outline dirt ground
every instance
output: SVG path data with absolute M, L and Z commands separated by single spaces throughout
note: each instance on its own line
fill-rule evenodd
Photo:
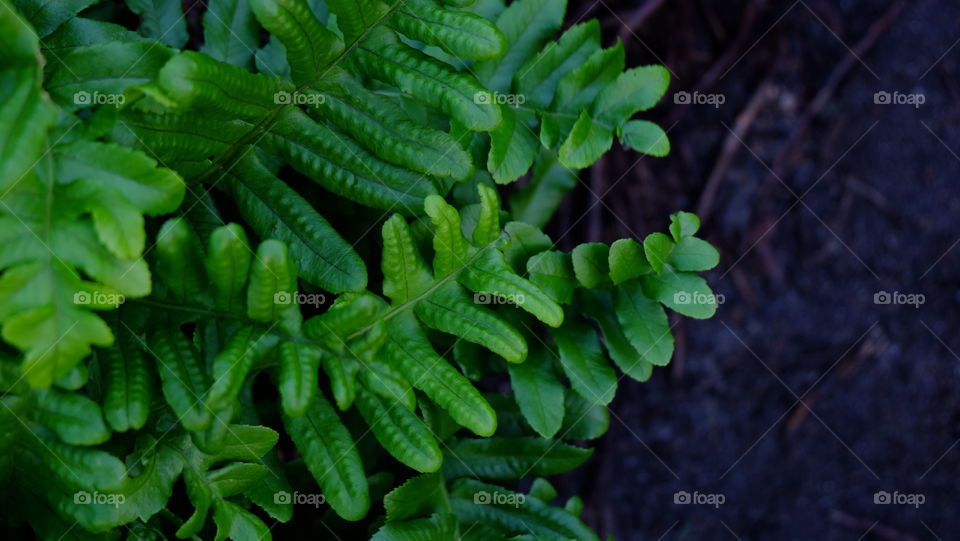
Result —
M 619 150 L 606 157 L 562 211 L 554 232 L 556 237 L 586 211 L 589 215 L 565 241 L 606 240 L 664 230 L 669 212 L 684 209 L 705 213 L 703 235 L 721 249 L 723 263 L 707 278 L 726 299 L 714 320 L 678 324 L 678 356 L 647 383 L 626 382 L 613 405 L 613 425 L 586 469 L 560 481 L 562 488 L 585 496 L 587 523 L 622 540 L 859 540 L 956 539 L 960 515 L 952 511 L 959 500 L 960 439 L 960 338 L 957 334 L 960 263 L 960 79 L 960 4 L 943 0 L 742 1 L 676 0 L 584 2 L 572 7 L 567 18 L 600 17 L 610 38 L 620 32 L 632 65 L 663 62 L 674 74 L 670 97 L 648 116 L 668 128 L 674 150 L 667 159 L 645 159 Z M 720 505 L 674 503 L 677 491 L 687 491 L 693 500 Z M 672 92 L 689 91 L 693 104 L 674 103 Z

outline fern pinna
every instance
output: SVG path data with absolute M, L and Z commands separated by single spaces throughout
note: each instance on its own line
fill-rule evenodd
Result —
M 602 49 L 596 20 L 562 29 L 564 0 L 417 0 L 344 2 L 339 0 L 211 0 L 205 7 L 201 47 L 194 44 L 179 2 L 0 0 L 0 273 L 1 468 L 4 529 L 46 539 L 265 539 L 280 531 L 371 535 L 378 540 L 449 539 L 598 539 L 578 517 L 584 505 L 576 496 L 556 506 L 557 492 L 544 477 L 573 470 L 592 454 L 582 443 L 605 433 L 620 372 L 643 382 L 670 360 L 674 347 L 665 307 L 692 318 L 710 318 L 717 304 L 700 273 L 718 264 L 718 252 L 698 237 L 696 215 L 673 214 L 667 233 L 560 251 L 542 229 L 584 169 L 610 149 L 614 138 L 640 152 L 660 157 L 670 150 L 664 131 L 632 116 L 655 105 L 670 82 L 660 65 L 626 69 L 622 44 Z M 523 179 L 502 205 L 498 187 Z M 136 29 L 120 25 L 136 16 Z

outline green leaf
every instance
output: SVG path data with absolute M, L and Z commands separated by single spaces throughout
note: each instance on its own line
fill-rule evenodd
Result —
M 645 276 L 641 279 L 644 290 L 648 296 L 657 300 L 680 314 L 697 319 L 708 319 L 716 313 L 717 307 L 717 298 L 703 278 L 692 273 L 686 272 L 675 272 L 668 267 L 662 274 Z
M 580 321 L 568 320 L 553 336 L 557 343 L 560 355 L 560 364 L 570 381 L 572 388 L 583 397 L 592 402 L 603 405 L 609 404 L 615 395 L 618 380 L 615 373 L 603 356 L 599 340 L 593 329 L 585 323 Z
M 376 323 L 378 319 L 387 309 L 386 303 L 380 298 L 368 292 L 352 294 L 346 294 L 339 296 L 333 305 L 323 314 L 311 318 L 303 325 L 303 331 L 306 336 L 320 343 L 328 349 L 340 353 L 356 353 L 357 343 L 348 344 L 352 336 L 363 330 L 370 330 L 367 326 Z
M 497 20 L 497 26 L 506 38 L 507 50 L 499 59 L 475 63 L 473 70 L 479 78 L 489 89 L 502 92 L 509 91 L 514 75 L 523 64 L 536 54 L 547 40 L 561 27 L 566 7 L 565 0 L 517 0 L 501 13 Z
M 534 284 L 514 273 L 507 264 L 503 253 L 491 247 L 481 250 L 470 263 L 463 273 L 458 276 L 458 280 L 472 291 L 505 297 L 549 326 L 556 327 L 563 322 L 563 310 L 550 297 Z
M 60 182 L 67 183 L 80 179 L 92 179 L 120 193 L 131 204 L 145 214 L 154 215 L 168 213 L 178 208 L 183 200 L 185 189 L 184 182 L 176 173 L 158 166 L 156 161 L 141 153 L 118 145 L 84 141 L 57 147 L 55 153 L 57 160 L 57 177 Z
M 141 41 L 146 40 L 142 36 L 125 28 L 121 25 L 82 17 L 74 17 L 62 25 L 54 32 L 44 39 L 43 48 L 58 55 L 66 54 L 71 49 L 93 45 L 99 43 Z
M 369 391 L 361 387 L 357 391 L 356 402 L 358 409 L 377 439 L 389 453 L 402 463 L 420 472 L 433 472 L 441 468 L 442 456 L 437 442 L 424 422 L 395 398 L 391 399 L 377 393 Z
M 446 410 L 456 422 L 480 436 L 490 436 L 496 429 L 496 415 L 490 406 L 473 386 L 443 358 L 437 355 L 426 335 L 409 312 L 404 312 L 388 320 L 388 340 L 386 353 L 412 385 L 422 391 L 435 402 Z
M 308 344 L 302 344 L 290 341 L 284 341 L 279 345 L 278 354 L 280 364 L 279 383 L 279 389 L 281 396 L 281 405 L 284 413 L 291 417 L 301 416 L 305 413 L 317 390 L 318 370 L 322 355 L 319 349 Z
M 403 522 L 389 523 L 380 528 L 372 537 L 370 541 L 441 541 L 449 539 L 455 539 L 457 527 L 455 516 L 450 514 L 438 514 L 427 518 L 417 519 Z
M 370 207 L 400 212 L 407 215 L 421 214 L 425 197 L 438 192 L 430 180 L 413 171 L 401 168 L 382 160 L 342 133 L 314 121 L 295 107 L 285 111 L 260 143 L 266 149 L 279 155 L 295 169 L 318 183 L 328 190 Z
M 84 395 L 51 389 L 37 393 L 37 404 L 32 413 L 35 419 L 54 431 L 66 443 L 74 445 L 94 445 L 102 443 L 110 438 L 110 430 L 106 427 L 101 410 L 98 404 Z
M 205 263 L 207 275 L 215 278 L 210 285 L 212 296 L 217 307 L 226 311 L 245 310 L 245 290 L 253 253 L 243 228 L 237 224 L 232 223 L 216 228 L 210 236 Z
M 384 14 L 380 3 L 372 0 L 328 0 L 327 4 L 331 12 L 337 16 L 337 25 L 343 34 L 346 40 L 351 41 L 358 39 L 369 28 L 375 25 Z
M 411 478 L 387 494 L 384 498 L 384 505 L 388 521 L 392 522 L 404 520 L 429 513 L 442 506 L 444 495 L 444 490 L 441 476 L 437 474 L 425 474 Z
M 407 222 L 400 215 L 394 215 L 384 223 L 382 235 L 384 243 L 382 263 L 382 270 L 384 277 L 383 292 L 395 303 L 401 303 L 419 295 L 429 288 L 433 280 L 432 274 L 428 268 L 414 242 Z
M 587 61 L 567 74 L 559 81 L 553 107 L 560 111 L 579 112 L 589 107 L 603 90 L 620 76 L 623 71 L 625 63 L 625 54 L 622 44 L 619 40 L 614 47 L 596 51 L 591 54 Z
M 667 90 L 670 80 L 670 73 L 665 67 L 657 65 L 632 68 L 622 73 L 599 94 L 591 110 L 593 116 L 601 124 L 620 126 L 638 111 L 644 111 L 652 108 Z
M 177 418 L 188 431 L 201 431 L 209 427 L 212 421 L 211 413 L 205 406 L 203 399 L 209 385 L 209 377 L 202 364 L 196 349 L 187 339 L 180 330 L 163 325 L 159 325 L 148 334 L 147 342 L 149 350 L 156 358 L 163 394 Z
M 612 134 L 610 128 L 592 119 L 586 111 L 581 111 L 578 119 L 574 125 L 570 134 L 561 146 L 559 152 L 560 161 L 563 165 L 576 169 L 587 168 L 609 150 L 612 144 Z
M 675 269 L 682 271 L 705 271 L 714 268 L 719 262 L 719 252 L 707 242 L 695 237 L 684 237 L 679 240 L 669 255 L 667 263 Z
M 487 169 L 498 184 L 508 184 L 516 180 L 527 172 L 533 163 L 539 144 L 536 136 L 530 126 L 534 119 L 531 112 L 504 105 L 500 107 L 502 120 L 496 128 L 490 132 L 491 142 L 490 150 L 487 161 Z
M 157 85 L 172 108 L 179 111 L 205 111 L 214 110 L 226 115 L 252 122 L 259 122 L 275 112 L 281 95 L 292 90 L 294 85 L 286 81 L 260 74 L 249 73 L 246 69 L 215 60 L 207 55 L 191 51 L 183 51 L 165 64 L 158 74 Z
M 7 190 L 11 184 L 18 182 L 31 170 L 45 148 L 47 132 L 52 125 L 56 114 L 55 110 L 41 91 L 41 70 L 37 36 L 20 20 L 17 13 L 5 6 L 0 12 L 0 31 L 4 36 L 5 57 L 3 66 L 0 70 L 0 87 L 4 88 L 4 98 L 0 103 L 0 188 Z
M 203 18 L 204 40 L 202 52 L 218 60 L 242 67 L 249 67 L 255 50 L 259 45 L 259 26 L 246 0 L 210 0 Z
M 128 7 L 135 13 L 141 17 L 140 33 L 146 37 L 155 39 L 175 48 L 183 47 L 188 39 L 186 19 L 181 7 L 180 3 L 163 0 L 126 0 Z
M 77 202 L 77 207 L 89 212 L 99 239 L 110 252 L 121 259 L 132 259 L 137 257 L 143 252 L 146 236 L 143 217 L 139 210 L 128 201 L 121 192 L 104 184 L 84 179 L 76 179 L 65 188 L 65 197 Z
M 501 231 L 499 218 L 500 210 L 500 200 L 496 189 L 490 186 L 483 184 L 477 184 L 477 187 L 480 200 L 480 215 L 472 234 L 472 238 L 475 245 L 482 246 L 493 242 L 500 237 Z
M 137 464 L 134 475 L 125 475 L 120 483 L 97 489 L 103 494 L 113 497 L 114 501 L 123 501 L 122 505 L 74 503 L 78 490 L 61 485 L 55 489 L 58 493 L 50 493 L 46 496 L 54 501 L 50 508 L 56 508 L 77 523 L 79 527 L 92 532 L 103 532 L 139 519 L 145 521 L 162 509 L 171 496 L 174 482 L 179 476 L 182 468 L 182 461 L 176 451 L 164 445 L 159 445 L 153 437 L 144 434 L 137 442 L 137 448 L 129 458 Z M 84 457 L 94 467 L 102 468 L 106 465 L 96 463 L 93 455 Z M 82 485 L 78 492 L 86 492 L 89 498 L 93 485 Z M 121 462 L 116 461 L 122 472 L 126 470 Z M 65 450 L 57 448 L 58 453 Z M 48 489 L 52 488 L 50 484 L 46 484 Z M 77 467 L 71 463 L 71 468 Z M 64 453 L 63 457 L 69 460 Z
M 518 92 L 526 98 L 526 102 L 530 107 L 547 108 L 552 101 L 559 81 L 568 73 L 587 61 L 592 54 L 600 49 L 600 25 L 596 18 L 576 25 L 565 31 L 558 41 L 550 43 L 518 70 L 515 78 Z
M 12 5 L 22 13 L 34 28 L 40 38 L 47 36 L 63 24 L 76 16 L 75 15 L 99 0 L 62 0 L 54 2 L 39 0 L 13 0 Z M 8 6 L 4 6 L 6 12 L 11 10 Z
M 432 0 L 406 0 L 398 9 L 392 20 L 393 26 L 408 37 L 439 48 L 459 58 L 482 60 L 497 58 L 502 55 L 506 48 L 506 38 L 494 25 L 478 15 L 464 11 L 453 10 L 442 7 Z
M 236 541 L 270 541 L 272 537 L 269 528 L 255 515 L 237 505 L 225 500 L 217 500 L 214 511 L 214 520 L 217 525 L 217 535 L 215 539 L 219 541 L 229 538 Z
M 69 111 L 92 106 L 119 107 L 127 101 L 125 90 L 130 87 L 147 83 L 155 79 L 160 70 L 173 54 L 172 50 L 164 46 L 145 41 L 100 43 L 74 49 L 62 56 L 53 56 L 47 68 L 48 80 L 45 87 L 56 102 Z M 103 58 L 109 58 L 111 62 L 103 62 Z
M 590 440 L 599 438 L 607 432 L 610 422 L 610 414 L 607 407 L 593 403 L 576 393 L 566 393 L 564 406 L 566 411 L 563 424 L 559 433 L 564 440 Z
M 347 520 L 359 520 L 365 516 L 370 506 L 367 482 L 361 460 L 352 437 L 327 401 L 318 394 L 304 415 L 297 417 L 284 416 L 284 425 L 303 457 L 307 467 L 322 489 L 327 501 L 340 516 Z
M 302 197 L 271 173 L 252 154 L 248 154 L 230 173 L 228 188 L 245 220 L 253 227 L 262 238 L 272 238 L 284 242 L 304 279 L 331 292 L 358 291 L 366 287 L 367 275 L 364 262 L 354 250 L 320 214 Z
M 575 516 L 560 508 L 550 506 L 532 496 L 524 496 L 498 486 L 484 483 L 471 479 L 459 479 L 451 487 L 451 502 L 454 511 L 462 522 L 479 523 L 487 527 L 493 527 L 505 537 L 528 540 L 518 536 L 530 536 L 535 539 L 599 541 L 598 537 L 581 521 Z M 497 495 L 500 501 L 506 502 L 498 504 L 492 501 L 492 495 Z
M 539 477 L 534 479 L 528 492 L 532 496 L 544 502 L 548 502 L 558 497 L 558 493 L 555 487 L 543 477 Z
M 247 316 L 254 321 L 266 323 L 299 317 L 299 311 L 294 298 L 297 293 L 296 272 L 294 264 L 289 258 L 287 247 L 280 241 L 269 239 L 259 245 L 251 268 L 247 299 Z
M 207 283 L 206 271 L 203 264 L 202 249 L 199 240 L 187 221 L 183 218 L 177 217 L 166 221 L 158 232 L 155 247 L 157 260 L 156 269 L 157 274 L 167 286 L 171 297 L 182 302 L 192 301 L 203 294 Z
M 446 478 L 467 477 L 494 480 L 508 480 L 521 479 L 528 476 L 554 475 L 567 472 L 578 467 L 592 455 L 592 449 L 584 449 L 558 441 L 535 437 L 495 437 L 480 439 L 463 438 L 453 440 L 447 447 L 444 460 L 443 473 Z
M 585 243 L 575 247 L 572 253 L 573 268 L 577 279 L 585 288 L 592 289 L 609 282 L 611 273 L 608 260 L 610 247 L 601 243 Z
M 631 120 L 622 126 L 620 138 L 623 144 L 639 152 L 656 157 L 664 157 L 670 153 L 670 143 L 666 133 L 657 124 L 644 120 Z
M 247 326 L 236 331 L 226 342 L 221 350 L 214 358 L 212 362 L 212 384 L 206 399 L 207 406 L 214 411 L 221 411 L 230 407 L 237 399 L 247 375 L 255 363 L 266 356 L 267 352 L 275 346 L 277 341 L 276 336 L 252 326 Z
M 610 277 L 615 286 L 626 281 L 651 271 L 652 267 L 648 263 L 642 246 L 633 239 L 619 239 L 610 246 L 608 261 L 610 272 Z
M 649 264 L 658 274 L 662 273 L 671 253 L 675 245 L 673 241 L 667 235 L 657 232 L 649 235 L 644 239 L 643 246 L 646 259 Z
M 527 272 L 532 282 L 546 292 L 558 303 L 569 304 L 572 300 L 574 291 L 578 286 L 571 255 L 558 251 L 545 251 L 531 257 L 527 262 Z
M 510 268 L 519 271 L 527 268 L 527 263 L 530 257 L 542 251 L 551 249 L 553 244 L 549 237 L 538 228 L 527 223 L 513 221 L 507 223 L 504 228 L 504 232 L 509 239 L 509 243 L 503 251 L 505 259 L 508 263 Z
M 97 354 L 102 384 L 104 416 L 112 429 L 121 432 L 132 429 L 137 430 L 143 427 L 149 414 L 155 376 L 148 366 L 143 354 L 129 329 L 124 327 L 119 330 L 117 340 L 113 348 L 105 349 Z
M 427 103 L 436 104 L 443 112 L 473 131 L 490 131 L 500 123 L 501 117 L 499 107 L 479 97 L 486 95 L 487 90 L 479 84 L 472 75 L 458 72 L 451 66 L 400 43 L 381 38 L 373 41 L 367 40 L 356 49 L 352 58 L 367 75 L 394 85 L 404 92 Z
M 674 341 L 666 314 L 660 305 L 646 296 L 640 281 L 638 279 L 623 283 L 615 289 L 615 310 L 619 321 L 628 340 L 641 356 L 653 365 L 664 366 L 669 363 L 674 347 Z
M 675 242 L 679 243 L 682 238 L 695 235 L 694 234 L 699 230 L 701 223 L 697 215 L 689 212 L 681 211 L 670 216 L 671 222 L 669 228 L 670 232 L 673 237 Z
M 564 509 L 575 516 L 579 516 L 583 512 L 585 505 L 582 499 L 578 496 L 571 496 L 564 505 Z
M 543 438 L 552 438 L 559 430 L 564 418 L 564 408 L 563 404 L 564 388 L 554 373 L 552 355 L 546 348 L 535 348 L 523 363 L 508 365 L 511 384 L 514 390 L 515 398 L 524 417 L 533 429 Z
M 298 85 L 313 83 L 322 75 L 323 71 L 344 49 L 344 44 L 336 35 L 317 20 L 310 7 L 304 0 L 250 0 L 250 6 L 256 17 L 265 28 L 282 42 L 286 50 L 286 57 L 291 69 L 292 80 Z
M 462 234 L 460 214 L 440 196 L 433 195 L 426 198 L 425 203 L 425 210 L 430 217 L 434 227 L 433 245 L 435 254 L 433 263 L 435 275 L 441 278 L 465 266 L 469 260 L 468 253 L 468 241 Z
M 615 313 L 613 296 L 609 290 L 583 291 L 580 298 L 585 313 L 599 325 L 606 350 L 616 366 L 625 374 L 638 381 L 645 382 L 651 377 L 653 365 L 642 356 L 633 346 L 627 337 Z
M 464 340 L 483 346 L 512 363 L 522 362 L 527 355 L 527 345 L 521 334 L 495 312 L 477 303 L 478 296 L 472 298 L 456 283 L 445 283 L 415 306 L 415 313 L 428 327 L 442 331 Z
M 424 174 L 463 180 L 469 176 L 473 166 L 470 156 L 462 149 L 458 141 L 446 133 L 415 121 L 391 99 L 366 89 L 352 76 L 340 69 L 329 73 L 317 87 L 321 93 L 317 102 L 310 111 L 313 117 L 323 121 L 329 121 L 348 134 L 369 151 L 396 165 Z

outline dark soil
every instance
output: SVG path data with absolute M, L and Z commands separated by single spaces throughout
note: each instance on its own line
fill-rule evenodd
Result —
M 586 0 L 568 13 L 568 21 L 581 15 L 601 18 L 608 36 L 622 33 L 631 65 L 664 62 L 675 75 L 669 96 L 649 117 L 668 127 L 674 150 L 668 158 L 656 160 L 617 150 L 584 183 L 561 213 L 555 237 L 588 213 L 565 241 L 606 240 L 664 230 L 668 214 L 680 209 L 704 211 L 703 236 L 721 248 L 722 264 L 707 277 L 726 301 L 712 321 L 678 323 L 678 356 L 646 384 L 624 380 L 612 409 L 613 425 L 586 469 L 561 483 L 564 489 L 584 495 L 586 522 L 623 540 L 690 539 L 797 540 L 955 539 L 960 529 L 958 470 L 960 466 L 960 392 L 960 338 L 957 333 L 960 265 L 960 79 L 960 4 L 943 0 L 906 1 L 898 14 L 894 2 L 867 0 L 597 2 Z M 721 106 L 674 104 L 673 91 L 722 94 Z M 875 304 L 873 296 L 882 291 L 925 295 L 921 306 Z M 724 496 L 721 506 L 674 504 L 677 491 Z M 924 96 L 924 105 L 875 104 L 877 91 Z M 874 504 L 877 491 L 924 497 L 922 505 Z M 651 15 L 630 31 L 623 24 L 656 3 Z

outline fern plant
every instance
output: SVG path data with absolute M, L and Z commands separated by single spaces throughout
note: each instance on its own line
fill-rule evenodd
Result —
M 591 456 L 584 443 L 605 433 L 620 372 L 643 382 L 672 356 L 673 340 L 665 307 L 687 317 L 708 318 L 717 308 L 708 284 L 697 274 L 718 264 L 718 252 L 699 237 L 696 215 L 672 214 L 668 232 L 560 251 L 542 229 L 578 176 L 619 138 L 624 145 L 657 157 L 670 151 L 665 132 L 649 121 L 631 118 L 659 101 L 670 81 L 660 65 L 626 69 L 622 44 L 603 49 L 596 20 L 572 26 L 554 40 L 563 22 L 564 0 L 468 1 L 210 0 L 203 16 L 203 46 L 193 48 L 179 2 L 126 0 L 139 25 L 134 31 L 114 22 L 127 19 L 118 3 L 0 0 L 0 236 L 0 394 L 4 526 L 46 539 L 265 539 L 282 523 L 380 540 L 447 539 L 597 539 L 578 517 L 584 505 L 576 496 L 556 506 L 557 492 L 544 477 L 571 471 Z M 498 186 L 524 180 L 503 205 Z M 328 511 L 321 516 L 299 507 L 305 501 Z

